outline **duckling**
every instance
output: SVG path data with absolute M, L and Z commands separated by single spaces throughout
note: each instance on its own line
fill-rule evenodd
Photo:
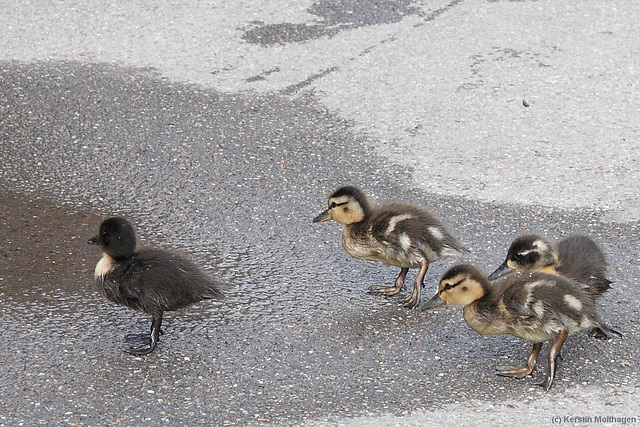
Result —
M 163 316 L 163 312 L 176 310 L 205 299 L 222 299 L 224 296 L 221 290 L 223 286 L 217 281 L 207 276 L 191 261 L 167 250 L 152 248 L 143 248 L 136 251 L 136 235 L 132 223 L 121 217 L 112 217 L 101 222 L 98 235 L 89 239 L 88 243 L 100 245 L 104 253 L 95 270 L 95 278 L 102 294 L 109 300 L 118 304 L 150 314 L 152 318 L 150 334 L 130 334 L 125 337 L 125 341 L 132 345 L 124 351 L 134 355 L 146 355 L 154 350 L 159 340 Z
M 549 351 L 548 358 L 548 371 L 545 379 L 537 384 L 548 390 L 554 381 L 556 370 L 556 358 L 560 356 L 561 347 L 569 335 L 588 328 L 597 327 L 607 332 L 608 336 L 621 335 L 616 331 L 606 326 L 597 313 L 594 300 L 579 284 L 563 276 L 540 273 L 517 272 L 491 283 L 483 272 L 470 264 L 461 264 L 452 267 L 442 276 L 437 294 L 425 304 L 424 309 L 433 308 L 445 304 L 464 305 L 463 313 L 465 320 L 470 327 L 483 336 L 508 334 L 533 342 L 533 348 L 524 367 L 502 366 L 497 369 L 497 375 L 522 378 L 530 374 L 534 369 L 544 341 L 555 340 Z
M 342 235 L 342 243 L 346 252 L 355 258 L 373 261 L 402 268 L 393 286 L 371 286 L 368 291 L 389 296 L 399 293 L 403 287 L 405 278 L 410 268 L 419 268 L 420 270 L 415 280 L 412 293 L 403 302 L 404 306 L 414 308 L 419 304 L 425 275 L 430 263 L 444 257 L 457 257 L 468 251 L 444 226 L 436 216 L 422 209 L 406 204 L 388 204 L 377 208 L 371 205 L 361 189 L 351 186 L 338 188 L 328 199 L 328 208 L 313 219 L 313 223 L 334 220 L 345 225 Z
M 518 237 L 512 243 L 509 249 L 505 260 L 500 267 L 489 276 L 489 280 L 494 280 L 514 270 L 519 271 L 542 272 L 551 274 L 562 275 L 585 285 L 585 289 L 595 300 L 609 289 L 612 282 L 606 278 L 607 262 L 603 253 L 596 243 L 586 235 L 576 235 L 567 237 L 556 244 L 550 239 L 544 236 L 532 234 Z M 599 338 L 610 338 L 603 335 L 604 331 L 595 328 L 590 334 Z

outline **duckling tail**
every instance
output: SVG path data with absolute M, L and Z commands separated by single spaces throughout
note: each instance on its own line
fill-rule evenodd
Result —
M 591 292 L 594 296 L 598 297 L 607 291 L 611 288 L 610 284 L 614 282 L 602 277 L 601 279 L 595 280 L 591 282 L 589 287 Z
M 594 328 L 589 332 L 589 336 L 596 339 L 607 340 L 611 339 L 615 336 L 622 337 L 621 333 L 604 325 L 600 325 L 599 327 Z
M 201 296 L 204 299 L 216 299 L 221 300 L 225 298 L 225 296 L 222 290 L 225 287 L 221 284 L 211 280 L 207 285 L 203 292 Z

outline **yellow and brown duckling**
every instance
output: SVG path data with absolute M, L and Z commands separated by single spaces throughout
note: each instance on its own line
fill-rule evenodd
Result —
M 342 235 L 342 241 L 345 251 L 353 257 L 395 266 L 402 268 L 393 286 L 371 286 L 368 291 L 389 296 L 399 293 L 404 285 L 405 276 L 410 268 L 420 268 L 411 295 L 403 301 L 405 307 L 414 308 L 419 304 L 425 275 L 430 263 L 444 257 L 457 257 L 468 251 L 444 226 L 437 217 L 423 209 L 407 204 L 389 204 L 378 207 L 372 206 L 363 192 L 358 187 L 346 186 L 336 190 L 328 199 L 328 208 L 314 219 L 314 223 L 333 220 L 345 225 Z
M 556 245 L 551 239 L 540 235 L 531 234 L 521 236 L 515 239 L 510 246 L 506 258 L 500 267 L 489 276 L 489 280 L 494 280 L 512 271 L 529 272 L 540 272 L 564 276 L 585 285 L 585 291 L 596 299 L 609 289 L 612 282 L 606 278 L 607 261 L 602 251 L 592 239 L 584 235 L 574 235 L 561 240 Z M 606 332 L 596 328 L 589 333 L 600 338 L 611 338 L 602 335 Z
M 604 324 L 596 310 L 594 299 L 586 292 L 583 286 L 563 276 L 540 273 L 524 273 L 516 272 L 491 283 L 485 274 L 470 264 L 460 264 L 451 268 L 442 276 L 438 292 L 423 308 L 434 308 L 443 304 L 464 305 L 463 313 L 465 320 L 470 327 L 483 336 L 508 334 L 533 342 L 533 348 L 524 367 L 504 366 L 498 368 L 497 375 L 522 378 L 530 374 L 534 369 L 544 341 L 555 340 L 548 353 L 548 371 L 545 379 L 537 384 L 548 390 L 554 381 L 556 370 L 556 358 L 560 356 L 561 347 L 569 335 L 588 328 L 597 327 L 606 332 L 607 337 L 620 334 Z
M 177 254 L 163 249 L 151 248 L 136 249 L 136 235 L 132 224 L 126 219 L 119 217 L 113 217 L 101 222 L 98 235 L 88 240 L 90 244 L 100 245 L 104 253 L 95 270 L 95 278 L 102 294 L 111 301 L 124 306 L 150 314 L 152 318 L 150 333 L 130 334 L 125 337 L 125 341 L 132 345 L 124 351 L 134 355 L 146 355 L 154 350 L 159 340 L 164 311 L 173 311 L 206 299 L 223 299 L 222 285 L 217 281 L 207 276 L 191 261 Z

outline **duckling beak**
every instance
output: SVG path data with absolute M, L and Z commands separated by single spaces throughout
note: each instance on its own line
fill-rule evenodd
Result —
M 502 265 L 501 265 L 492 273 L 488 276 L 488 280 L 492 281 L 507 274 L 512 271 L 511 268 L 509 268 L 507 264 L 507 260 L 505 260 Z
M 88 244 L 94 245 L 98 245 L 99 244 L 98 239 L 98 235 L 96 235 L 89 239 L 88 240 Z
M 321 222 L 328 221 L 333 219 L 329 211 L 329 209 L 327 209 L 321 213 L 316 217 L 314 218 L 312 222 L 315 223 Z
M 439 293 L 436 293 L 430 300 L 424 303 L 421 307 L 421 311 L 424 311 L 430 309 L 436 308 L 438 307 L 446 304 L 446 301 L 442 300 Z

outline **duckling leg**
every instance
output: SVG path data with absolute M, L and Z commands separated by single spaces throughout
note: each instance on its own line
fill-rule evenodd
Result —
M 568 330 L 565 325 L 560 332 L 555 342 L 552 346 L 549 351 L 548 358 L 548 372 L 546 378 L 542 381 L 535 384 L 542 386 L 547 392 L 549 390 L 552 384 L 555 377 L 556 365 L 556 360 L 560 355 L 560 351 L 563 344 L 566 340 L 568 336 Z
M 538 343 L 534 343 L 533 348 L 529 356 L 525 367 L 503 366 L 498 367 L 496 374 L 500 376 L 522 378 L 530 374 L 536 368 L 537 359 L 542 348 L 543 344 L 542 342 Z
M 136 356 L 150 354 L 155 348 L 159 340 L 163 315 L 161 311 L 159 314 L 154 314 L 152 318 L 151 330 L 149 335 L 139 334 L 141 335 L 132 334 L 125 337 L 126 341 L 132 344 L 125 352 Z
M 379 285 L 374 285 L 369 287 L 368 289 L 370 293 L 379 293 L 383 294 L 387 296 L 391 296 L 399 293 L 404 285 L 404 281 L 409 269 L 402 267 L 401 271 L 395 281 L 395 286 L 390 287 Z
M 403 301 L 403 305 L 411 309 L 417 307 L 420 301 L 421 297 L 421 289 L 424 285 L 423 281 L 430 263 L 425 258 L 421 263 L 421 268 L 415 280 L 413 290 L 411 295 Z

